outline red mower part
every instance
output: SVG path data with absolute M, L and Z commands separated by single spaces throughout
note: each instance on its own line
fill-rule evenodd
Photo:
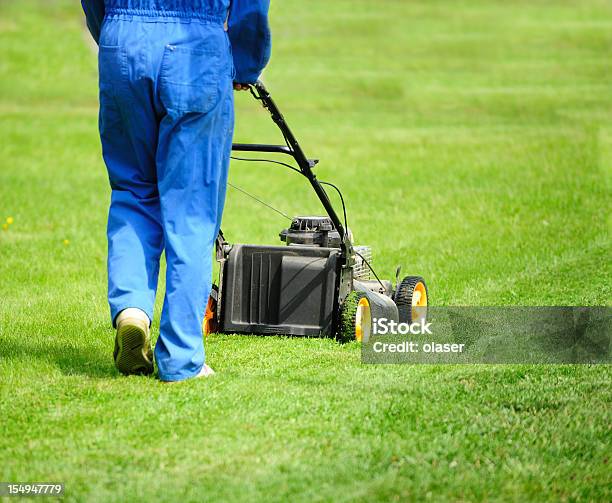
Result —
M 202 327 L 204 336 L 207 336 L 212 333 L 216 333 L 218 330 L 217 305 L 217 301 L 218 287 L 214 284 L 209 298 L 207 305 Z

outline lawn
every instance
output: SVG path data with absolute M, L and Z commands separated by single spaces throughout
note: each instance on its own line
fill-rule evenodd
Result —
M 219 373 L 213 378 L 168 387 L 151 378 L 119 376 L 112 363 L 113 336 L 105 296 L 105 219 L 110 194 L 97 135 L 96 59 L 84 30 L 78 1 L 0 1 L 0 224 L 12 216 L 13 223 L 0 232 L 0 481 L 66 483 L 66 501 L 407 501 L 612 501 L 611 440 L 611 375 L 610 366 L 362 366 L 358 343 L 340 345 L 331 340 L 213 336 L 207 340 L 208 363 Z M 612 5 L 608 0 L 411 1 L 286 0 L 273 2 L 271 17 L 274 39 L 273 60 L 263 77 L 309 155 L 320 158 L 319 178 L 337 183 L 346 196 L 350 226 L 359 243 L 372 244 L 379 273 L 392 278 L 397 263 L 427 279 L 432 303 L 442 305 L 608 305 L 611 298 L 610 203 L 612 156 Z M 230 180 L 290 214 L 321 212 L 305 182 L 277 166 L 233 163 Z M 234 242 L 274 244 L 286 220 L 230 188 L 224 223 L 225 235 Z M 237 141 L 277 142 L 273 124 L 246 92 L 237 97 Z

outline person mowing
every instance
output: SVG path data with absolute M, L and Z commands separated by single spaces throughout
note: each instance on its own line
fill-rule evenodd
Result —
M 88 27 L 99 48 L 100 134 L 103 154 L 112 191 L 108 222 L 108 297 L 113 325 L 116 329 L 114 356 L 116 366 L 122 374 L 150 374 L 154 371 L 150 335 L 161 253 L 164 249 L 167 264 L 166 289 L 155 356 L 160 380 L 177 381 L 214 374 L 206 364 L 201 326 L 212 283 L 212 251 L 220 226 L 224 204 L 234 124 L 233 90 L 246 89 L 256 81 L 269 59 L 271 47 L 268 20 L 269 0 L 81 0 Z

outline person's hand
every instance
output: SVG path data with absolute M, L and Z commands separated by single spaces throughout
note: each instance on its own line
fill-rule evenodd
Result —
M 243 84 L 235 82 L 234 82 L 233 86 L 234 90 L 239 91 L 246 91 L 250 89 L 250 84 Z

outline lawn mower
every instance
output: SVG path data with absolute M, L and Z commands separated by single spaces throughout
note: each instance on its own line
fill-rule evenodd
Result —
M 298 166 L 280 163 L 298 172 L 307 179 L 326 212 L 326 216 L 298 216 L 292 219 L 290 226 L 280 232 L 280 239 L 286 245 L 264 246 L 248 244 L 229 244 L 221 231 L 216 241 L 216 259 L 219 263 L 219 277 L 211 292 L 203 324 L 204 333 L 272 334 L 294 336 L 335 337 L 342 341 L 367 341 L 373 332 L 373 321 L 382 318 L 399 323 L 420 322 L 427 314 L 427 286 L 420 276 L 408 276 L 400 279 L 400 267 L 396 271 L 395 284 L 388 280 L 381 280 L 371 266 L 371 247 L 355 245 L 346 221 L 346 211 L 341 193 L 335 185 L 318 180 L 313 170 L 318 161 L 306 156 L 277 106 L 262 82 L 257 82 L 249 90 L 270 114 L 285 140 L 285 145 L 246 144 L 236 143 L 231 147 L 234 152 L 268 153 L 290 155 Z M 340 219 L 323 186 L 330 186 L 337 191 L 342 202 L 344 220 Z

